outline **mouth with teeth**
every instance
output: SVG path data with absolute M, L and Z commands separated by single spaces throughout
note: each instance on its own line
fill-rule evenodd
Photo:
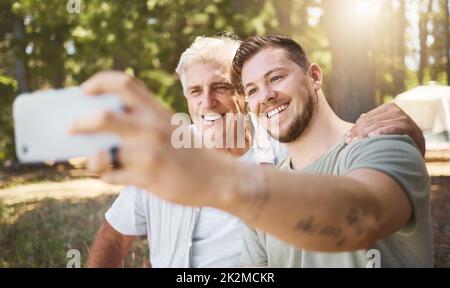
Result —
M 204 121 L 204 122 L 212 124 L 216 122 L 218 120 L 225 116 L 225 114 L 210 113 L 212 114 L 203 115 L 201 116 Z
M 286 110 L 289 106 L 289 104 L 283 104 L 279 106 L 274 108 L 268 112 L 266 113 L 266 117 L 269 119 L 281 113 Z

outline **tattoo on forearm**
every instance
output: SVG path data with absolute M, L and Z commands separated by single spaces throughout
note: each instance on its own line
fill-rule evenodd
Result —
M 336 237 L 340 236 L 342 231 L 341 232 L 341 228 L 334 226 L 328 225 L 324 227 L 319 231 L 319 235 L 329 236 Z
M 359 237 L 363 235 L 364 231 L 365 230 L 361 227 L 357 227 L 356 230 L 356 235 Z
M 326 224 L 328 225 L 318 224 L 313 214 L 310 217 L 304 218 L 297 222 L 293 229 L 300 232 L 315 235 L 325 236 L 335 238 L 339 238 L 336 243 L 336 247 L 340 247 L 346 243 L 347 241 L 345 237 L 342 237 L 343 231 L 341 227 L 334 225 Z M 376 220 L 378 220 L 380 216 L 377 212 L 366 209 L 361 210 L 355 207 L 351 207 L 345 217 L 346 222 L 350 227 L 354 228 L 357 237 L 361 237 L 365 234 L 365 230 L 360 220 L 369 217 L 375 217 Z
M 325 236 L 334 237 L 338 237 L 340 236 L 342 232 L 341 228 L 336 226 L 330 225 L 321 225 L 317 223 L 316 222 L 314 216 L 309 216 L 308 218 L 300 220 L 294 227 L 294 231 L 295 230 L 305 233 L 314 234 Z
M 347 215 L 346 219 L 347 219 L 348 224 L 351 225 L 355 224 L 358 220 L 358 210 L 352 207 Z
M 342 238 L 338 240 L 336 244 L 337 249 L 338 248 L 342 246 L 342 245 L 346 243 L 346 238 Z
M 358 222 L 363 219 L 368 217 L 372 217 L 377 221 L 379 221 L 381 216 L 379 212 L 378 212 L 374 209 L 360 209 L 360 210 L 354 207 L 351 207 L 346 217 L 347 222 L 349 226 L 351 226 L 355 227 L 356 231 L 356 236 L 360 237 L 364 235 L 365 230 L 362 225 L 363 224 Z
M 314 223 L 314 216 L 311 216 L 306 219 L 303 219 L 298 222 L 294 228 L 295 230 L 299 230 L 303 232 L 315 233 L 317 228 L 315 224 Z

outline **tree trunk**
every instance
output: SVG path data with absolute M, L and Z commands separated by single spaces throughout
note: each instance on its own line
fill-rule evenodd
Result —
M 394 36 L 395 35 L 393 40 L 395 44 L 394 51 L 394 67 L 393 71 L 394 81 L 394 94 L 399 94 L 405 90 L 405 38 L 406 24 L 405 5 L 405 1 L 401 0 L 400 3 L 400 7 L 399 7 L 395 17 L 397 24 L 393 32 Z
M 308 8 L 312 1 L 310 0 L 297 1 L 289 0 L 274 0 L 273 4 L 276 17 L 279 24 L 275 29 L 270 29 L 270 26 L 268 32 L 272 34 L 280 34 L 290 36 L 301 35 L 307 26 Z M 302 4 L 298 7 L 294 5 L 301 3 Z M 296 22 L 293 22 L 295 18 Z
M 371 49 L 372 32 L 370 28 L 370 19 L 365 15 L 357 15 L 351 7 L 356 3 L 352 0 L 343 0 L 339 1 L 331 0 L 324 0 L 324 22 L 327 35 L 330 43 L 330 47 L 332 55 L 332 67 L 329 86 L 329 101 L 335 112 L 343 119 L 349 121 L 355 121 L 361 114 L 375 108 L 375 69 L 370 55 Z
M 277 0 L 273 2 L 275 12 L 279 24 L 278 28 L 274 32 L 278 34 L 292 35 L 291 34 L 293 29 L 292 28 L 291 14 L 292 8 L 292 0 Z
M 445 29 L 447 30 L 446 35 L 446 67 L 447 81 L 447 85 L 450 85 L 450 31 L 448 30 L 450 25 L 450 15 L 449 0 L 445 0 L 445 8 L 446 14 L 445 12 L 446 18 L 445 24 L 446 23 Z
M 17 45 L 15 48 L 16 52 L 15 53 L 15 65 L 14 63 L 15 71 L 15 77 L 18 83 L 18 94 L 30 91 L 29 90 L 28 79 L 27 74 L 28 76 L 28 71 L 26 61 L 25 47 L 24 38 L 25 36 L 23 20 L 17 17 L 14 23 L 14 36 L 16 40 Z
M 431 10 L 432 0 L 423 1 L 423 5 L 420 10 L 421 10 L 419 21 L 419 32 L 420 54 L 420 59 L 418 73 L 418 81 L 421 86 L 424 81 L 425 70 L 428 62 L 428 54 L 426 42 L 427 37 L 428 33 L 427 28 L 428 17 Z
M 64 39 L 62 35 L 61 36 L 57 36 L 57 40 L 54 41 L 53 45 L 55 45 L 54 49 L 55 53 L 55 57 L 52 62 L 53 70 L 54 71 L 53 78 L 53 84 L 55 88 L 63 88 L 65 83 L 66 75 L 66 71 L 64 67 L 65 60 L 64 56 L 65 52 L 64 43 Z

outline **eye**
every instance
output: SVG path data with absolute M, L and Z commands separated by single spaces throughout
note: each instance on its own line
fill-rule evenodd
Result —
M 190 96 L 191 96 L 195 97 L 200 95 L 201 91 L 198 89 L 193 89 L 192 91 L 191 89 Z
M 274 82 L 282 78 L 284 78 L 280 75 L 276 75 L 270 78 L 270 82 Z
M 253 88 L 247 91 L 247 96 L 250 96 L 254 94 L 255 92 L 256 94 L 256 88 Z
M 216 92 L 220 93 L 224 93 L 228 91 L 229 89 L 229 87 L 224 85 L 220 85 L 215 87 Z

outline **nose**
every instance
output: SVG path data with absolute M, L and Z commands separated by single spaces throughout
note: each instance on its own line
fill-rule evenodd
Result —
M 217 100 L 212 90 L 213 89 L 207 89 L 202 96 L 202 103 L 201 107 L 206 109 L 215 107 L 217 104 Z
M 263 105 L 267 105 L 268 104 L 275 99 L 277 95 L 275 91 L 269 86 L 265 86 L 267 87 L 262 88 L 260 94 L 260 98 L 259 102 Z

